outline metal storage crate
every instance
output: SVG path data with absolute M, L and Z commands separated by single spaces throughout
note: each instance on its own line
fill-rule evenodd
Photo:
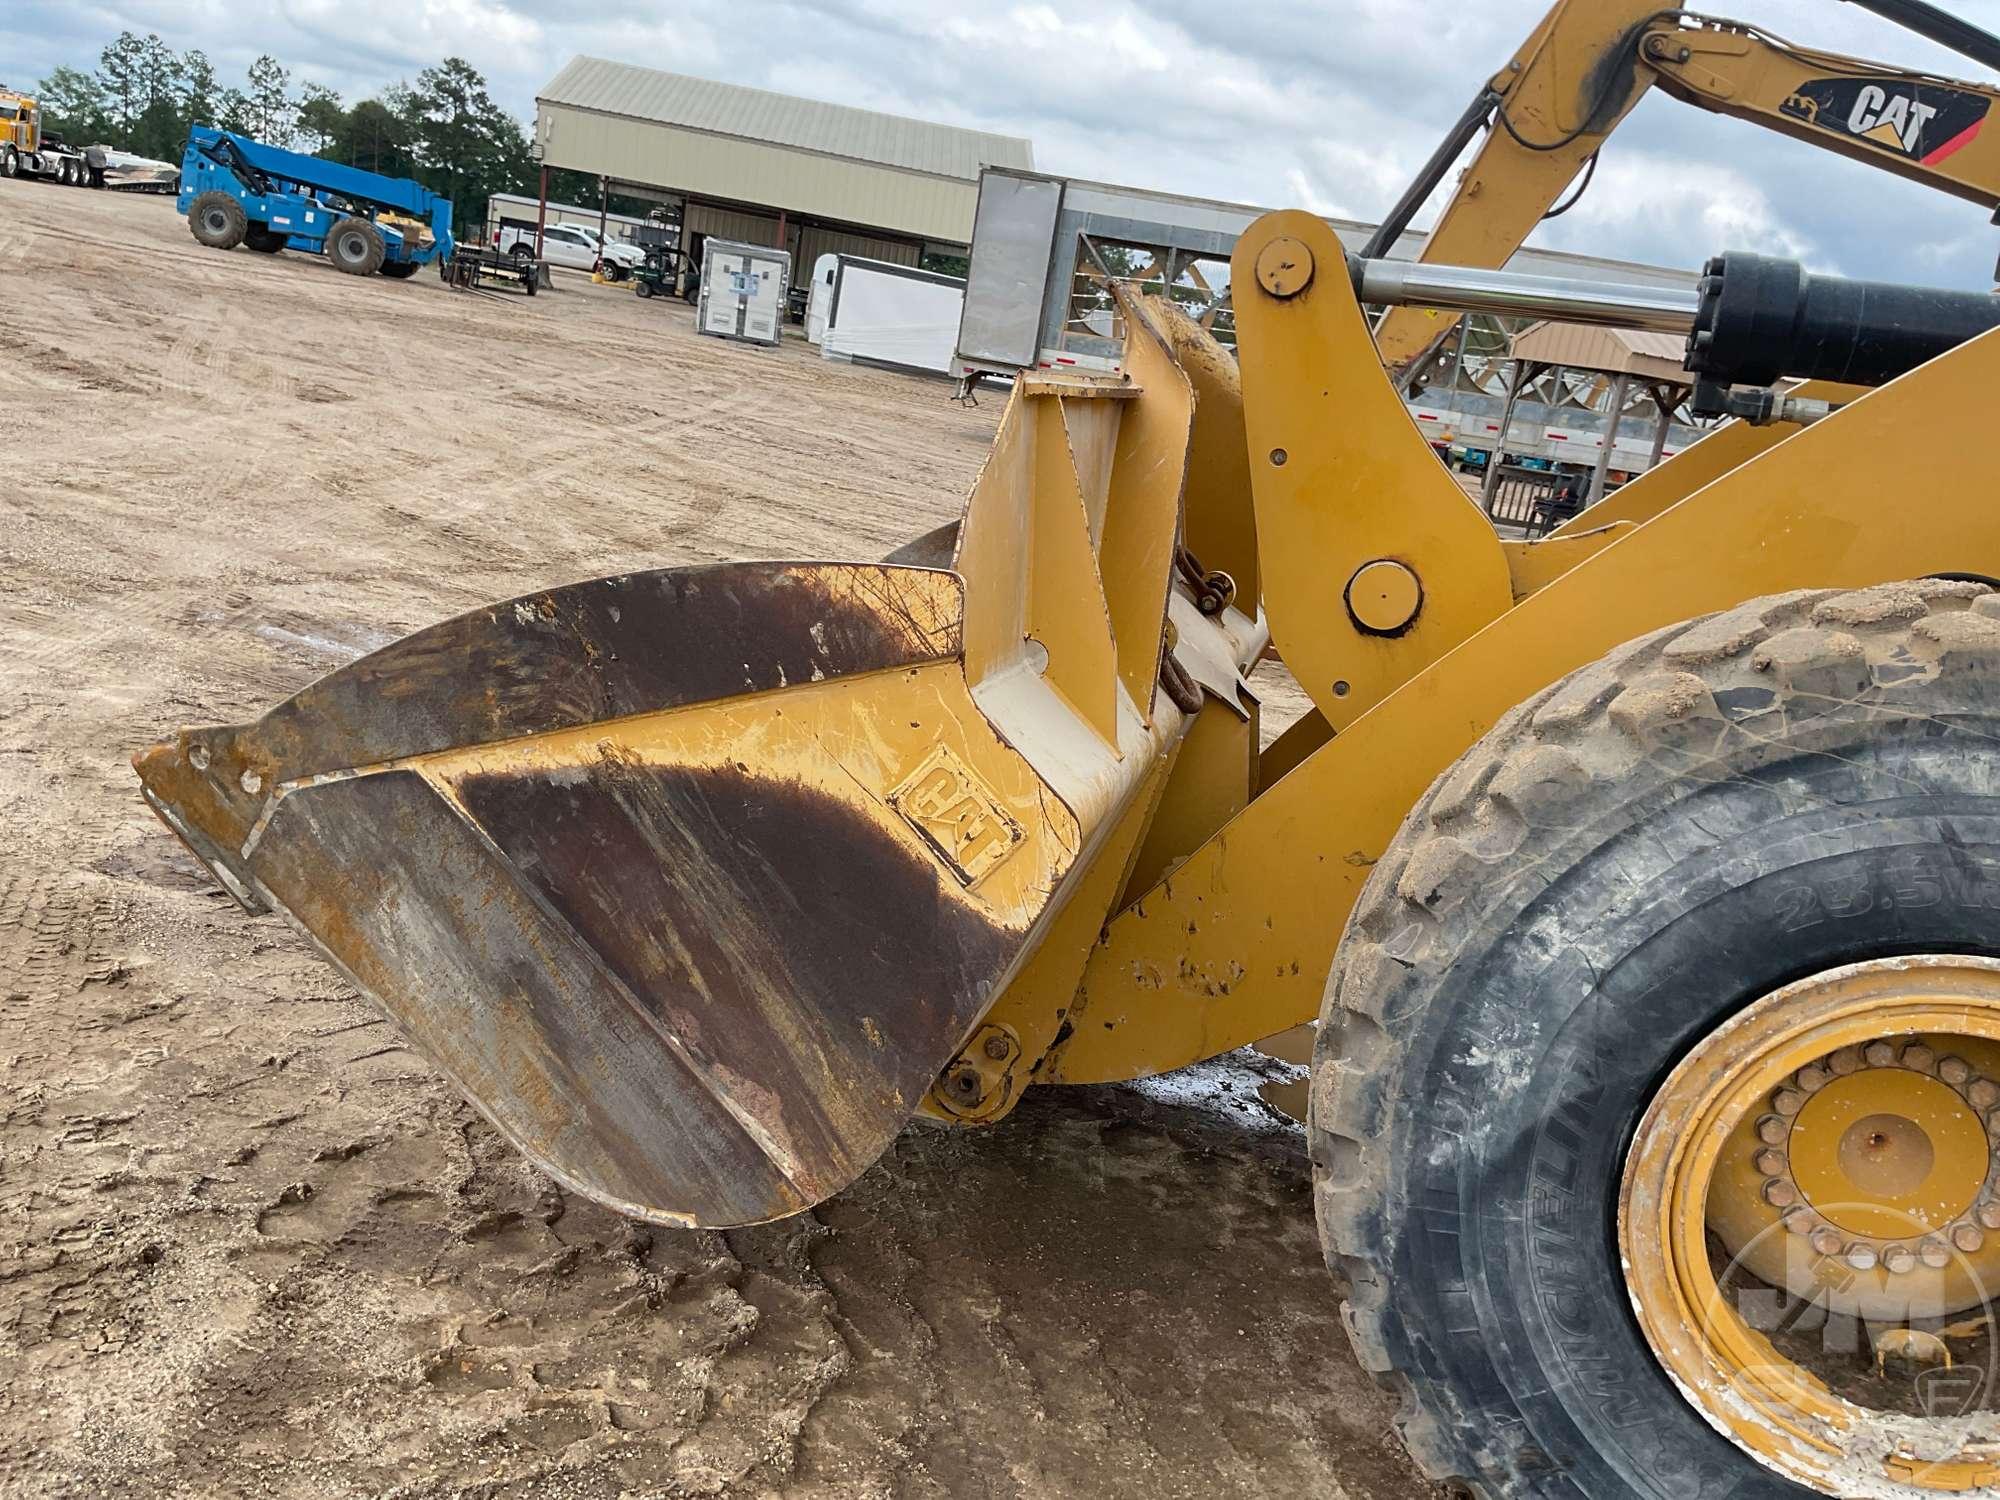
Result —
M 770 345 L 776 345 L 781 337 L 790 278 L 790 254 L 771 247 L 710 239 L 705 241 L 696 327 L 701 333 Z

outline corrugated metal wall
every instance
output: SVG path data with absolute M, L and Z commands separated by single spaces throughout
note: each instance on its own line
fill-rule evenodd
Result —
M 877 237 L 793 220 L 787 224 L 788 247 L 793 255 L 792 286 L 805 286 L 817 257 L 826 253 L 857 255 L 906 266 L 920 265 L 921 247 L 917 242 Z M 760 245 L 777 245 L 777 218 L 750 211 L 690 201 L 685 211 L 686 245 L 695 234 Z
M 921 263 L 921 247 L 918 243 L 879 238 L 808 224 L 796 238 L 796 258 L 803 268 L 795 273 L 795 284 L 804 284 L 819 256 L 832 253 L 860 256 L 895 264 L 915 267 Z
M 684 214 L 683 244 L 691 243 L 691 237 L 696 234 L 749 244 L 777 246 L 777 219 L 775 215 L 765 216 L 746 211 L 689 201 Z
M 921 173 L 552 104 L 541 105 L 538 128 L 549 165 L 687 192 L 692 196 L 772 205 L 802 215 L 870 226 L 900 234 L 955 243 L 969 243 L 977 194 L 977 182 Z

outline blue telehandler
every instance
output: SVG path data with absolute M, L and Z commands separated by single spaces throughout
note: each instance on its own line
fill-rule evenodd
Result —
M 410 179 L 391 177 L 272 146 L 237 133 L 196 124 L 191 131 L 182 166 L 178 204 L 198 242 L 217 249 L 247 248 L 267 253 L 287 248 L 325 254 L 335 267 L 351 274 L 407 278 L 423 265 L 452 256 L 452 204 Z

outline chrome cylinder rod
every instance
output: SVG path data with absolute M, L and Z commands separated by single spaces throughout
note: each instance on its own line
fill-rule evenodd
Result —
M 1694 289 L 1606 283 L 1382 259 L 1352 259 L 1350 265 L 1358 298 L 1364 305 L 1391 306 L 1412 305 L 1461 312 L 1682 333 L 1690 331 L 1695 319 L 1699 297 Z

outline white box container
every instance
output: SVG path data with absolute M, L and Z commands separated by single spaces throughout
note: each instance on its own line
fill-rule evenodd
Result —
M 820 340 L 823 357 L 938 375 L 956 373 L 954 355 L 966 285 L 964 279 L 861 257 L 834 255 L 831 281 L 826 283 L 824 261 L 815 269 L 814 300 L 824 302 Z M 814 315 L 808 310 L 809 339 Z
M 780 341 L 789 288 L 790 254 L 783 249 L 710 239 L 705 242 L 696 325 L 701 333 L 774 346 Z

